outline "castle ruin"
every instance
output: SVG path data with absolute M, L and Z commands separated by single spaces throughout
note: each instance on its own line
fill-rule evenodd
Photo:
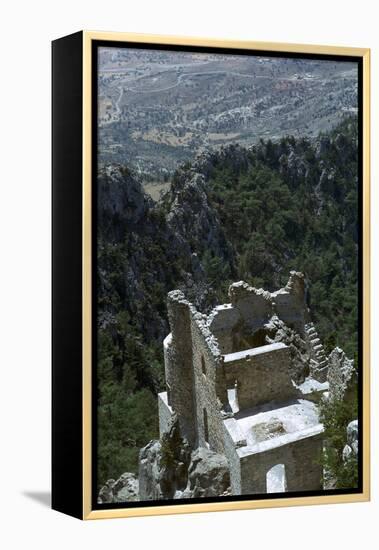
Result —
M 229 289 L 230 303 L 216 306 L 209 315 L 200 314 L 178 289 L 168 294 L 168 311 L 171 333 L 164 339 L 165 374 L 167 391 L 158 395 L 160 434 L 166 433 L 175 412 L 179 421 L 181 432 L 193 449 L 201 446 L 226 456 L 230 469 L 231 493 L 235 495 L 271 493 L 294 491 L 321 490 L 324 482 L 321 461 L 324 429 L 318 418 L 317 402 L 328 389 L 327 373 L 328 365 L 322 344 L 310 319 L 305 297 L 305 283 L 303 273 L 291 272 L 287 285 L 274 293 L 254 288 L 243 282 L 233 283 Z

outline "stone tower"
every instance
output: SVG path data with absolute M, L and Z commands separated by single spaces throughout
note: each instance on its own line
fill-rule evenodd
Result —
M 230 303 L 218 305 L 208 315 L 200 314 L 178 289 L 168 294 L 168 313 L 171 332 L 164 341 L 165 370 L 167 390 L 158 395 L 160 431 L 162 435 L 167 430 L 172 416 L 176 412 L 181 431 L 192 447 L 205 447 L 225 456 L 229 464 L 232 495 L 253 494 L 322 489 L 323 475 L 321 460 L 324 427 L 319 420 L 317 403 L 330 388 L 325 373 L 329 366 L 322 353 L 323 347 L 310 328 L 309 311 L 306 304 L 304 275 L 292 271 L 286 286 L 274 292 L 255 288 L 242 281 L 231 284 L 229 291 Z
M 168 404 L 177 412 L 182 433 L 193 447 L 196 442 L 196 420 L 194 400 L 194 388 L 191 325 L 191 316 L 190 305 L 185 299 L 184 295 L 179 291 L 173 291 L 168 294 L 167 304 L 169 321 L 172 331 L 170 335 L 165 339 L 164 344 L 165 366 Z

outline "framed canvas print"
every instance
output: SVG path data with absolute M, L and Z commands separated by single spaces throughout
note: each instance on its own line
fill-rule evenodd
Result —
M 247 42 L 94 32 L 81 32 L 53 41 L 53 509 L 85 519 L 369 500 L 369 49 Z

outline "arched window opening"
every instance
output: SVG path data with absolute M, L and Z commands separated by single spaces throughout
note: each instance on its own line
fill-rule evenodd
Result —
M 285 464 L 277 464 L 268 471 L 266 475 L 266 489 L 267 493 L 279 493 L 287 491 L 287 484 L 286 479 Z
M 227 390 L 228 402 L 231 409 L 233 413 L 235 413 L 239 412 L 238 393 L 238 382 L 236 379 L 232 388 L 228 388 Z

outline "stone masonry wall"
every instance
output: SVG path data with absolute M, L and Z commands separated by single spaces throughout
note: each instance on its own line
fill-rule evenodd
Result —
M 239 457 L 236 451 L 236 447 L 235 442 L 230 435 L 228 430 L 223 424 L 224 440 L 224 453 L 228 461 L 229 467 L 231 487 L 231 493 L 234 495 L 241 495 L 241 462 Z M 230 419 L 230 421 L 234 421 L 234 419 Z
M 253 331 L 254 331 L 262 327 L 269 320 L 273 313 L 270 293 L 263 290 L 251 287 L 246 283 L 240 280 L 240 282 L 232 284 L 229 289 L 229 295 L 233 306 L 239 313 L 245 324 Z
M 231 285 L 229 292 L 231 303 L 216 307 L 209 317 L 198 312 L 179 290 L 170 292 L 167 300 L 169 322 L 172 332 L 164 341 L 164 350 L 167 391 L 159 395 L 160 430 L 164 432 L 173 411 L 177 413 L 181 432 L 192 447 L 207 447 L 226 456 L 229 464 L 232 489 L 232 494 L 248 494 L 267 493 L 267 472 L 276 465 L 284 464 L 286 473 L 287 491 L 317 490 L 322 488 L 322 468 L 318 459 L 322 451 L 322 436 L 315 430 L 296 438 L 289 433 L 280 441 L 265 440 L 256 447 L 247 445 L 246 434 L 240 434 L 236 420 L 232 415 L 228 400 L 228 389 L 236 388 L 239 412 L 274 401 L 288 401 L 297 397 L 297 392 L 291 380 L 290 347 L 280 342 L 265 345 L 255 338 L 275 312 L 283 321 L 302 331 L 308 314 L 305 301 L 304 279 L 302 274 L 291 272 L 291 276 L 285 288 L 272 293 L 251 287 L 242 281 Z
M 242 281 L 232 284 L 229 289 L 229 294 L 233 307 L 238 311 L 246 326 L 248 326 L 252 332 L 264 326 L 273 314 L 277 314 L 280 319 L 301 334 L 304 332 L 304 324 L 309 321 L 309 312 L 306 303 L 304 274 L 292 271 L 289 279 L 287 285 L 283 288 L 271 293 L 262 289 L 255 288 Z
M 309 312 L 306 304 L 305 287 L 305 281 L 304 276 L 302 273 L 291 271 L 289 280 L 286 287 L 271 294 L 272 299 L 275 312 L 282 321 L 295 330 L 301 335 L 304 333 L 304 329 L 305 323 L 309 321 Z
M 172 339 L 168 356 L 165 364 L 166 370 L 166 375 L 170 385 L 170 404 L 178 416 L 182 433 L 193 447 L 196 443 L 197 437 L 193 372 L 193 366 L 191 330 L 191 312 L 190 305 L 185 299 L 183 294 L 179 291 L 174 291 L 169 293 L 167 302 L 169 322 L 172 330 Z
M 230 304 L 223 304 L 225 305 L 218 306 L 212 311 L 209 317 L 209 328 L 213 335 L 214 334 L 217 339 L 221 353 L 229 353 L 233 351 L 233 337 L 235 329 L 241 322 L 241 316 L 239 310 Z
M 198 428 L 198 445 L 204 447 L 208 447 L 212 450 L 219 453 L 224 453 L 224 443 L 221 413 L 221 399 L 218 399 L 217 394 L 218 376 L 222 375 L 222 370 L 220 367 L 221 354 L 217 354 L 217 349 L 211 349 L 207 340 L 208 330 L 194 317 L 191 324 L 193 353 L 194 388 L 195 398 L 195 408 L 196 420 Z M 204 409 L 206 413 L 208 429 L 208 441 L 206 441 L 206 431 L 204 423 Z M 225 403 L 227 399 L 226 389 L 223 397 Z
M 168 403 L 168 399 L 167 392 L 163 392 L 158 394 L 158 405 L 159 425 L 159 429 L 160 437 L 166 432 L 168 431 L 173 414 L 172 410 Z
M 228 388 L 232 388 L 237 380 L 237 397 L 240 410 L 250 408 L 271 401 L 282 401 L 296 397 L 296 391 L 292 383 L 290 375 L 290 351 L 288 347 L 283 344 L 274 344 L 255 349 L 256 354 L 246 355 L 242 359 L 228 361 L 228 356 L 225 357 L 224 368 L 225 380 Z
M 241 494 L 257 494 L 266 493 L 267 488 L 266 476 L 268 471 L 274 466 L 278 464 L 284 464 L 287 485 L 286 492 L 301 491 L 321 490 L 323 486 L 322 475 L 323 474 L 321 462 L 322 444 L 323 440 L 321 435 L 313 436 L 293 442 L 285 446 L 278 447 L 265 452 L 248 455 L 241 458 Z

